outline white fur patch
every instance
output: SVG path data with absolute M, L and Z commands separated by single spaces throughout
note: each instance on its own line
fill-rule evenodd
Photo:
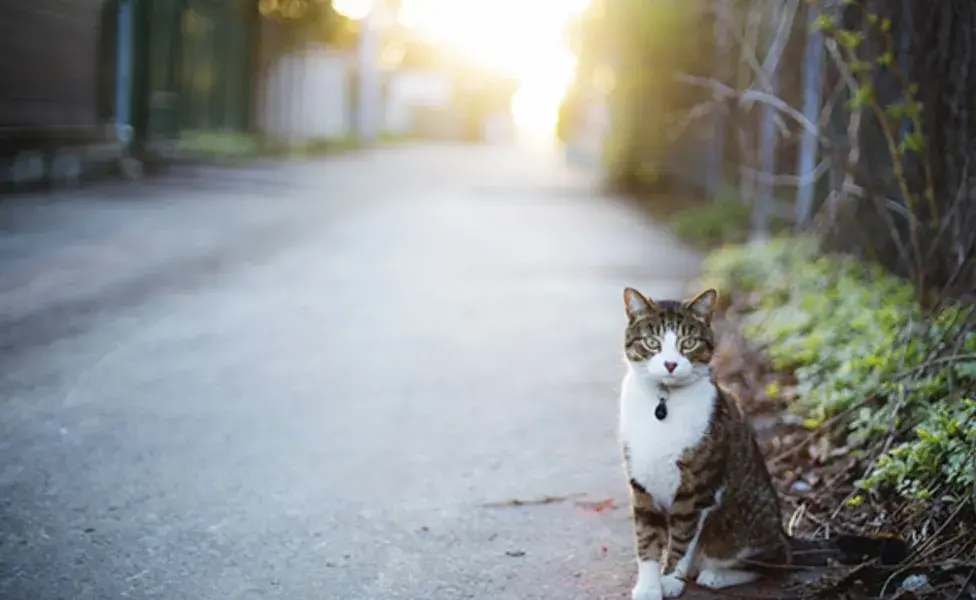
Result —
M 694 366 L 680 351 L 677 345 L 677 337 L 675 333 L 669 330 L 662 336 L 660 351 L 649 359 L 645 364 L 647 376 L 655 380 L 666 384 L 679 386 L 691 378 L 695 377 Z M 669 370 L 667 366 L 670 362 L 674 370 Z
M 759 579 L 759 574 L 754 572 L 730 568 L 738 563 L 740 559 L 752 553 L 748 548 L 738 553 L 737 559 L 727 560 L 721 560 L 702 556 L 701 569 L 696 579 L 696 584 L 713 589 L 722 589 L 745 584 Z
M 632 600 L 661 600 L 663 597 L 662 591 L 661 570 L 661 566 L 658 561 L 648 560 L 639 562 L 637 582 L 632 591 Z
M 666 598 L 675 598 L 682 595 L 686 585 L 685 581 L 673 574 L 662 575 L 661 581 L 662 595 Z
M 631 478 L 638 482 L 649 493 L 656 504 L 666 511 L 670 509 L 680 483 L 680 473 L 676 462 L 684 451 L 698 444 L 706 433 L 718 391 L 709 378 L 690 375 L 682 386 L 671 386 L 666 404 L 668 413 L 664 420 L 658 420 L 654 414 L 659 401 L 658 383 L 662 380 L 658 374 L 651 372 L 651 360 L 647 363 L 631 363 L 622 385 L 620 403 L 620 436 L 628 451 Z
M 713 589 L 722 589 L 746 584 L 758 579 L 759 575 L 754 572 L 719 568 L 714 569 L 703 569 L 699 574 L 695 582 L 701 586 Z

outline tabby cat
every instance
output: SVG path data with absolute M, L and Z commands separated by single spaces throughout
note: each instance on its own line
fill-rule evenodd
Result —
M 749 560 L 785 564 L 790 561 L 791 545 L 782 525 L 779 501 L 752 428 L 733 397 L 716 385 L 709 366 L 715 346 L 711 321 L 718 294 L 710 288 L 689 301 L 651 301 L 632 288 L 624 290 L 627 319 L 625 351 L 628 370 L 622 384 L 620 400 L 620 433 L 632 495 L 639 574 L 632 594 L 634 600 L 653 600 L 681 595 L 689 578 L 702 586 L 719 589 L 749 582 L 760 576 L 744 563 Z

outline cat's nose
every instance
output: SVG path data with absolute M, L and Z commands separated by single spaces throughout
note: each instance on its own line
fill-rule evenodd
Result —
M 664 366 L 667 370 L 669 373 L 673 373 L 677 366 L 677 362 L 663 362 Z

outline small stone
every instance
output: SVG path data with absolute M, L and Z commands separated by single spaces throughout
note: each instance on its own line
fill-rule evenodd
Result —
M 930 589 L 927 576 L 923 574 L 914 574 L 905 578 L 900 587 L 902 589 L 912 592 L 919 592 Z
M 791 485 L 790 490 L 790 495 L 802 496 L 811 493 L 813 490 L 812 486 L 806 481 L 801 479 L 796 481 Z

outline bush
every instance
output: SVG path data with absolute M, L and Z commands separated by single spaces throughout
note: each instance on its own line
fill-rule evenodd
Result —
M 748 240 L 752 224 L 753 202 L 743 197 L 737 188 L 726 186 L 713 198 L 708 200 L 697 198 L 693 200 L 670 194 L 645 197 L 644 203 L 656 218 L 665 218 L 673 231 L 686 242 L 702 249 L 709 250 L 729 244 L 740 244 Z M 775 212 L 769 216 L 768 225 L 773 235 L 790 231 L 794 228 L 792 220 L 786 219 Z M 664 204 L 664 210 L 659 209 L 659 204 Z
M 842 443 L 867 454 L 881 454 L 856 485 L 869 495 L 890 497 L 891 493 L 909 500 L 958 500 L 973 494 L 976 447 L 976 340 L 973 307 L 952 306 L 926 315 L 915 301 L 912 285 L 875 267 L 847 257 L 821 253 L 815 239 L 790 237 L 764 243 L 725 248 L 709 256 L 704 263 L 703 284 L 732 292 L 749 308 L 744 320 L 745 333 L 763 347 L 774 369 L 793 372 L 797 383 L 792 409 L 806 419 L 808 428 L 816 428 L 828 418 L 840 415 L 845 435 Z
M 713 247 L 728 243 L 741 243 L 747 238 L 750 224 L 751 205 L 738 200 L 722 200 L 680 212 L 670 219 L 670 224 L 675 233 L 684 240 L 701 247 Z

